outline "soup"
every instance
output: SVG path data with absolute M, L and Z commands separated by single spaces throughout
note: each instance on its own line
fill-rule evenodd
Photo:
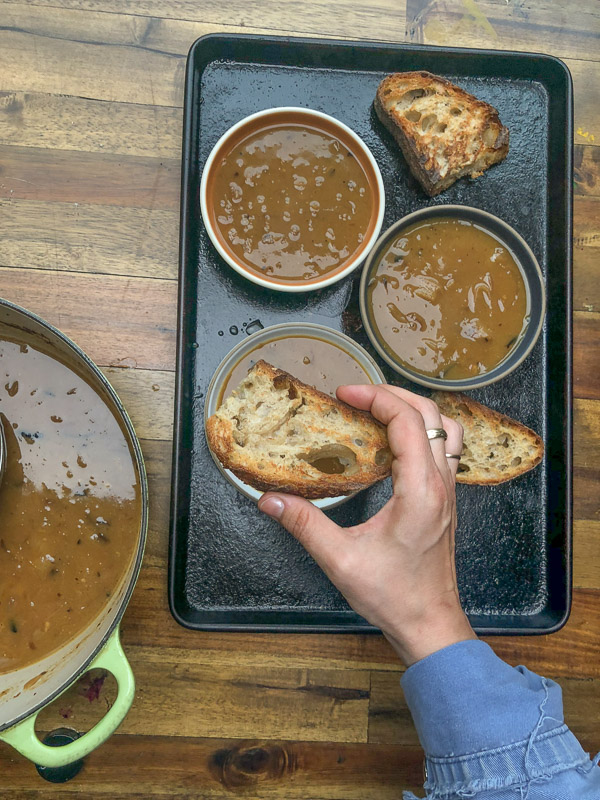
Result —
M 137 549 L 141 512 L 140 488 L 129 444 L 115 414 L 91 386 L 72 369 L 51 356 L 24 343 L 0 339 L 0 414 L 7 443 L 6 469 L 0 489 L 0 674 L 42 659 L 84 629 L 100 613 L 128 569 Z
M 358 362 L 349 354 L 339 347 L 317 338 L 304 336 L 291 336 L 272 341 L 259 346 L 244 356 L 235 366 L 225 381 L 219 400 L 219 405 L 224 401 L 246 376 L 250 368 L 261 359 L 280 369 L 284 370 L 303 382 L 316 388 L 334 397 L 338 386 L 345 384 L 370 384 L 371 380 Z
M 368 177 L 353 151 L 332 134 L 304 125 L 290 123 L 276 124 L 250 134 L 231 149 L 215 160 L 211 194 L 214 211 L 214 223 L 224 246 L 250 271 L 266 279 L 282 282 L 314 280 L 343 268 L 359 251 L 372 223 L 374 194 Z
M 407 227 L 382 253 L 367 288 L 367 303 L 372 311 L 373 325 L 380 341 L 391 356 L 408 368 L 426 376 L 456 380 L 484 374 L 499 365 L 515 348 L 526 328 L 528 320 L 527 292 L 521 270 L 508 248 L 490 233 L 468 221 L 436 218 Z

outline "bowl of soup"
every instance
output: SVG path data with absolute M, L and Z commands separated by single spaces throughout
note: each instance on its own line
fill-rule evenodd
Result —
M 245 377 L 254 364 L 261 359 L 280 369 L 284 370 L 308 385 L 314 386 L 321 391 L 334 397 L 338 386 L 352 384 L 379 384 L 384 382 L 384 377 L 379 367 L 370 355 L 351 338 L 340 332 L 322 325 L 311 323 L 282 323 L 265 328 L 236 345 L 225 357 L 216 369 L 207 391 L 204 413 L 204 423 L 216 411 Z M 211 453 L 216 466 L 226 480 L 246 497 L 257 502 L 263 493 L 244 482 L 230 471 L 224 468 L 216 456 Z M 318 467 L 326 474 L 345 471 L 339 459 L 334 458 L 322 459 Z M 312 502 L 321 509 L 333 508 L 348 500 L 352 495 L 319 499 Z
M 135 680 L 119 642 L 118 628 L 141 566 L 147 526 L 147 485 L 142 453 L 129 418 L 106 377 L 78 347 L 55 328 L 24 309 L 0 299 L 0 419 L 6 443 L 6 463 L 0 486 L 0 738 L 41 766 L 61 766 L 83 757 L 108 737 L 121 722 L 133 701 Z M 87 671 L 98 666 L 114 674 L 118 687 L 118 697 L 99 723 L 75 741 L 59 748 L 43 744 L 34 733 L 37 713 Z
M 205 163 L 200 186 L 200 207 L 206 231 L 220 256 L 234 270 L 256 284 L 282 292 L 302 292 L 320 289 L 346 277 L 362 263 L 379 235 L 384 213 L 384 187 L 377 163 L 363 140 L 345 124 L 326 114 L 306 108 L 282 107 L 258 112 L 243 119 L 233 126 L 218 140 Z
M 361 315 L 369 338 L 381 357 L 399 374 L 429 388 L 463 391 L 485 386 L 499 380 L 517 368 L 532 350 L 542 330 L 546 303 L 544 279 L 538 262 L 524 239 L 512 228 L 496 216 L 475 208 L 448 205 L 428 207 L 405 217 L 393 225 L 382 235 L 369 255 L 363 271 L 359 292 Z

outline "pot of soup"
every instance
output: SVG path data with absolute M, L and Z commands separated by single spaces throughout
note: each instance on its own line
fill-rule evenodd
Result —
M 135 680 L 119 641 L 118 626 L 134 587 L 142 559 L 147 526 L 147 486 L 142 453 L 131 422 L 108 380 L 85 354 L 63 334 L 28 311 L 0 299 L 0 419 L 5 442 L 5 464 L 0 486 L 0 738 L 40 766 L 58 767 L 80 759 L 109 737 L 122 721 L 133 701 Z M 59 748 L 46 746 L 35 735 L 35 720 L 41 708 L 55 699 L 87 670 L 100 667 L 113 673 L 118 685 L 118 697 L 99 724 L 75 741 Z

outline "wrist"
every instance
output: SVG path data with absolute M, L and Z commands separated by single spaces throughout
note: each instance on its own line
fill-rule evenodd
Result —
M 426 610 L 421 614 L 409 621 L 403 620 L 381 630 L 400 658 L 407 667 L 452 644 L 469 639 L 477 638 L 459 602 L 454 603 L 444 603 Z

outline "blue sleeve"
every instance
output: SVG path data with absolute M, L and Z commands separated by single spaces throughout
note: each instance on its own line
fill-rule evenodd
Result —
M 426 756 L 427 779 L 424 787 L 431 800 L 461 800 L 466 797 L 481 800 L 600 800 L 600 769 L 596 768 L 598 757 L 593 762 L 564 723 L 561 686 L 522 667 L 513 668 L 497 657 L 488 645 L 478 640 L 467 640 L 443 649 L 409 667 L 402 679 L 402 687 Z M 405 792 L 405 800 L 415 796 Z

